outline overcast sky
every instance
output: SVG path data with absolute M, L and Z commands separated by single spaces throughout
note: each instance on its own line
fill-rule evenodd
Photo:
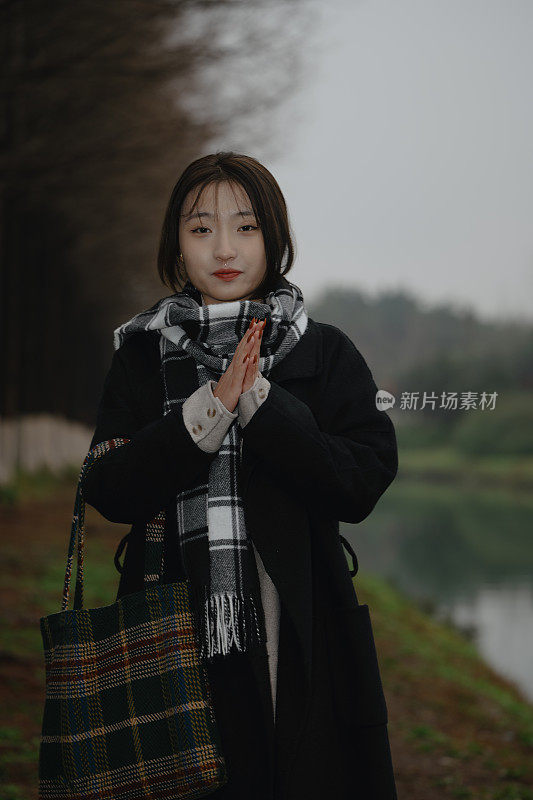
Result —
M 312 46 L 315 60 L 310 82 L 287 107 L 284 118 L 288 133 L 286 156 L 265 163 L 278 179 L 289 206 L 298 248 L 297 264 L 289 275 L 311 301 L 324 286 L 333 282 L 370 290 L 405 286 L 429 304 L 447 300 L 487 317 L 533 317 L 533 0 L 331 0 L 317 3 L 321 20 Z

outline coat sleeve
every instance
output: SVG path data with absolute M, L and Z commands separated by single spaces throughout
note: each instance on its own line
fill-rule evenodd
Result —
M 183 404 L 182 409 L 184 422 L 191 437 L 198 447 L 207 452 L 218 452 L 233 421 L 238 418 L 238 413 L 229 411 L 218 396 L 214 396 L 213 389 L 216 382 L 212 380 L 208 380 L 192 393 Z
M 98 443 L 111 438 L 129 438 L 131 441 L 111 450 L 96 460 L 82 481 L 81 492 L 85 501 L 95 508 L 107 519 L 113 522 L 131 524 L 148 521 L 167 505 L 179 490 L 191 486 L 201 471 L 207 468 L 217 453 L 207 453 L 199 448 L 190 435 L 185 425 L 182 412 L 182 403 L 175 404 L 170 412 L 146 425 L 141 422 L 132 385 L 133 376 L 129 376 L 120 349 L 114 352 L 110 368 L 105 380 L 97 415 L 97 424 L 89 449 Z
M 346 334 L 333 326 L 327 326 L 336 332 L 336 342 L 329 352 L 323 368 L 328 372 L 324 378 L 319 408 L 315 409 L 316 416 L 307 404 L 273 381 L 266 399 L 242 431 L 247 444 L 279 480 L 298 493 L 309 508 L 335 520 L 356 523 L 365 519 L 396 475 L 398 467 L 397 441 L 393 424 L 386 412 L 377 408 L 375 402 L 377 387 L 366 361 Z

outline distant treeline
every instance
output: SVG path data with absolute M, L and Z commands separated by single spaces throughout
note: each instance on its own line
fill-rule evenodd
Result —
M 391 413 L 396 423 L 414 431 L 409 441 L 420 446 L 449 444 L 474 454 L 533 454 L 533 324 L 505 321 L 488 321 L 480 319 L 474 312 L 455 309 L 445 304 L 429 308 L 408 291 L 384 291 L 375 295 L 344 287 L 330 289 L 308 311 L 315 320 L 335 324 L 347 333 L 366 359 L 378 386 L 392 393 L 396 399 L 396 406 Z M 461 408 L 461 396 L 470 392 L 476 404 L 482 393 L 497 393 L 494 408 Z M 410 411 L 398 408 L 403 393 L 418 394 L 418 405 Z M 451 410 L 440 406 L 442 394 L 456 392 L 459 400 L 457 409 Z M 424 392 L 437 396 L 435 406 L 420 407 Z

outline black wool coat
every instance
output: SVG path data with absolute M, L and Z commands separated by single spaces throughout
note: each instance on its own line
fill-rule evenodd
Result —
M 364 358 L 346 334 L 334 326 L 309 319 L 305 334 L 292 350 L 267 376 L 271 386 L 268 396 L 244 428 L 240 485 L 247 528 L 280 595 L 282 619 L 279 649 L 276 733 L 278 742 L 275 788 L 270 796 L 276 800 L 321 800 L 330 796 L 338 800 L 395 800 L 397 796 L 387 728 L 388 717 L 368 605 L 359 604 L 339 533 L 339 521 L 358 523 L 368 516 L 397 473 L 397 442 L 391 418 L 375 405 L 376 384 Z M 113 356 L 98 412 L 97 426 L 90 446 L 112 437 L 131 437 L 131 442 L 100 457 L 89 472 L 83 486 L 84 499 L 110 521 L 131 524 L 117 596 L 140 590 L 143 584 L 143 524 L 167 508 L 164 582 L 179 579 L 174 503 L 177 491 L 195 483 L 207 470 L 216 453 L 205 453 L 194 443 L 183 422 L 180 402 L 164 417 L 157 332 L 133 334 Z M 171 394 L 182 398 L 183 370 L 197 370 L 192 360 L 176 361 Z

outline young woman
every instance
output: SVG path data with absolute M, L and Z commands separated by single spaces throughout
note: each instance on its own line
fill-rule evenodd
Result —
M 197 610 L 202 654 L 206 661 L 229 782 L 208 796 L 222 800 L 321 800 L 325 797 L 394 800 L 396 793 L 387 729 L 387 712 L 367 604 L 359 604 L 339 533 L 339 521 L 356 523 L 366 519 L 397 473 L 397 444 L 389 415 L 375 406 L 376 384 L 364 359 L 347 335 L 333 325 L 315 322 L 307 314 L 301 290 L 285 278 L 294 260 L 285 200 L 272 174 L 253 157 L 220 151 L 194 161 L 184 171 L 172 191 L 162 231 L 158 264 L 161 281 L 174 291 L 115 330 L 113 359 L 105 384 L 92 445 L 117 436 L 132 441 L 107 453 L 89 470 L 83 486 L 84 499 L 108 519 L 133 526 L 117 550 L 115 562 L 121 574 L 117 597 L 143 588 L 143 524 L 166 509 L 164 583 L 187 577 L 201 593 Z M 122 568 L 117 560 L 126 541 L 128 545 Z

